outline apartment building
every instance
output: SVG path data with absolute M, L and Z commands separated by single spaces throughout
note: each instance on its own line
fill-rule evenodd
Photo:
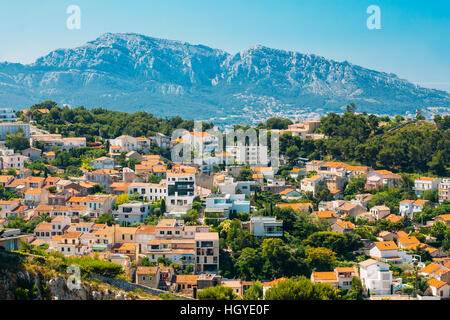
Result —
M 373 259 L 369 259 L 359 263 L 360 269 L 360 277 L 362 284 L 363 288 L 369 295 L 373 293 L 377 295 L 391 295 L 393 290 L 392 289 L 392 271 L 390 271 L 390 266 L 387 264 Z
M 18 119 L 14 110 L 10 108 L 0 108 L 0 121 L 5 122 L 14 122 L 18 120 Z
M 228 146 L 227 144 L 226 148 L 226 152 L 231 156 L 235 163 L 240 164 L 245 164 L 261 166 L 267 166 L 269 162 L 268 151 L 268 147 L 260 145 L 255 146 L 243 145 L 234 145 Z
M 167 198 L 167 186 L 165 180 L 161 180 L 160 184 L 144 183 L 129 183 L 127 191 L 129 195 L 137 194 L 141 198 L 151 202 L 161 200 Z
M 307 178 L 302 179 L 301 181 L 300 188 L 301 186 L 301 191 L 306 192 L 311 192 L 314 194 L 317 187 L 320 181 L 323 181 L 323 177 L 320 175 L 314 175 L 314 176 Z
M 168 210 L 171 214 L 176 216 L 180 216 L 185 213 L 192 208 L 192 204 L 195 197 L 195 173 L 188 172 L 182 168 L 176 168 L 167 173 L 167 177 L 166 181 L 167 185 L 167 199 L 166 203 Z
M 211 272 L 218 272 L 219 268 L 219 234 L 216 232 L 200 232 L 195 234 L 195 262 L 196 260 L 195 271 L 196 273 Z
M 150 203 L 141 202 L 137 202 L 133 201 L 119 205 L 117 211 L 113 211 L 113 216 L 120 224 L 125 223 L 129 224 L 138 223 L 143 223 L 145 218 L 151 214 L 151 207 Z
M 414 183 L 414 189 L 417 196 L 421 196 L 424 192 L 428 190 L 433 191 L 437 190 L 441 181 L 442 180 L 437 178 L 423 177 L 419 177 L 421 178 L 415 180 Z
M 0 141 L 4 141 L 7 134 L 14 134 L 22 130 L 27 138 L 30 138 L 30 125 L 27 123 L 16 123 L 2 122 L 4 123 L 0 123 Z
M 1 170 L 7 170 L 11 168 L 15 169 L 20 170 L 24 169 L 24 165 L 26 161 L 30 161 L 28 157 L 20 154 L 12 154 L 10 155 L 4 155 L 0 156 L 0 166 Z
M 442 179 L 441 183 L 439 185 L 439 189 L 438 193 L 439 197 L 439 202 L 440 204 L 444 202 L 445 201 L 450 201 L 450 179 L 448 178 L 446 179 Z

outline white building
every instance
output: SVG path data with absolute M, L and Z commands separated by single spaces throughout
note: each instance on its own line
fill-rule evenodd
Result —
M 156 201 L 162 200 L 167 198 L 167 188 L 165 180 L 161 180 L 160 184 L 144 183 L 131 183 L 128 187 L 127 191 L 130 196 L 137 193 L 141 198 L 151 202 Z
M 164 150 L 167 150 L 171 148 L 172 146 L 171 142 L 171 138 L 161 133 L 158 133 L 154 136 L 150 137 L 151 142 L 155 143 L 157 146 Z
M 29 158 L 25 156 L 18 154 L 14 154 L 10 155 L 6 155 L 0 156 L 1 165 L 1 169 L 3 170 L 7 170 L 11 168 L 15 169 L 20 170 L 24 169 L 24 163 L 29 160 Z
M 276 220 L 276 217 L 269 217 L 253 216 L 250 221 L 242 223 L 243 228 L 247 230 L 255 236 L 264 237 L 283 237 L 283 221 Z
M 410 218 L 410 220 L 413 216 L 413 206 L 414 200 L 404 200 L 399 203 L 399 212 L 401 216 Z
M 10 108 L 0 108 L 0 121 L 7 122 L 13 122 L 18 120 L 18 119 L 14 110 Z
M 186 141 L 190 144 L 191 148 L 195 153 L 195 156 L 201 156 L 199 155 L 209 154 L 214 151 L 219 147 L 219 142 L 218 137 L 207 132 L 199 132 L 193 131 L 195 132 L 187 132 L 180 138 Z
M 191 173 L 187 172 L 181 168 L 177 168 L 167 173 L 167 200 L 166 202 L 168 211 L 171 215 L 178 216 L 185 214 L 188 210 L 192 208 L 192 204 L 195 197 L 195 173 Z
M 246 199 L 245 194 L 222 194 L 220 195 L 211 195 L 206 198 L 206 204 L 205 211 L 210 212 L 223 212 L 225 218 L 228 218 L 230 214 L 243 213 L 250 213 L 250 201 Z
M 226 145 L 226 152 L 230 154 L 237 164 L 247 164 L 252 165 L 265 166 L 269 163 L 268 152 L 268 146 L 244 146 L 242 145 L 230 146 Z
M 30 139 L 30 125 L 27 123 L 13 123 L 3 122 L 5 123 L 0 123 L 0 140 L 4 141 L 6 136 L 6 134 L 14 134 L 18 132 L 22 129 L 24 132 L 26 137 Z
M 375 220 L 379 220 L 384 218 L 388 216 L 390 213 L 390 208 L 384 205 L 379 205 L 381 206 L 375 206 L 371 208 L 370 209 L 370 213 Z
M 91 161 L 90 166 L 91 166 L 97 169 L 114 169 L 114 160 L 111 158 L 103 156 L 103 157 L 98 158 Z
M 412 262 L 412 256 L 407 254 L 403 251 L 400 250 L 394 241 L 384 241 L 380 242 L 374 242 L 372 246 L 369 250 L 369 256 L 375 259 L 395 264 L 410 263 Z
M 111 149 L 114 149 L 114 147 L 120 148 L 118 153 L 125 152 L 127 153 L 131 151 L 136 151 L 139 149 L 138 144 L 137 138 L 126 135 L 122 135 L 114 139 L 109 139 L 110 145 L 110 154 L 113 153 Z
M 363 288 L 369 293 L 369 295 L 373 293 L 377 295 L 392 295 L 392 273 L 388 264 L 372 259 L 367 260 L 359 263 L 360 267 L 360 277 L 362 284 Z
M 439 203 L 443 203 L 445 201 L 450 201 L 450 179 L 448 178 L 446 179 L 442 179 L 442 181 L 439 185 Z
M 414 188 L 416 195 L 420 196 L 421 195 L 427 190 L 429 190 L 433 191 L 437 190 L 442 179 L 425 177 L 419 177 L 421 178 L 415 180 L 414 184 Z
M 151 207 L 150 203 L 140 202 L 127 202 L 129 203 L 122 204 L 118 206 L 118 210 L 113 213 L 114 218 L 118 220 L 119 223 L 127 223 L 131 224 L 136 223 L 143 223 L 145 218 L 149 216 L 151 212 Z
M 320 181 L 323 181 L 323 177 L 319 175 L 316 175 L 311 177 L 302 179 L 301 182 L 301 191 L 306 192 L 311 192 L 314 194 L 317 187 Z
M 235 194 L 238 192 L 243 194 L 250 195 L 254 192 L 255 185 L 255 181 L 235 181 L 233 177 L 227 177 L 222 181 L 224 182 L 219 182 L 216 184 L 220 192 L 226 194 Z

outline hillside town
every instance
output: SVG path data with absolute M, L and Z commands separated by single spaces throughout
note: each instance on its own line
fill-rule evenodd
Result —
M 274 159 L 269 146 L 229 145 L 222 149 L 218 138 L 207 131 L 186 130 L 184 134 L 175 139 L 166 131 L 147 136 L 136 134 L 103 135 L 101 127 L 94 138 L 76 134 L 77 128 L 69 128 L 70 134 L 51 125 L 42 125 L 55 111 L 50 107 L 36 106 L 26 111 L 1 110 L 0 137 L 0 246 L 4 251 L 36 253 L 37 248 L 43 252 L 64 256 L 104 260 L 120 265 L 128 282 L 198 299 L 223 289 L 236 299 L 274 299 L 284 286 L 299 284 L 316 286 L 330 299 L 450 300 L 450 177 L 444 175 L 409 172 L 345 160 L 323 154 L 311 158 L 292 148 L 293 142 L 283 148 L 284 137 L 305 143 L 324 143 L 334 137 L 323 128 L 324 120 L 310 120 L 268 130 L 280 136 L 280 154 Z M 172 150 L 186 144 L 197 155 L 191 163 L 171 161 Z M 393 130 L 403 130 L 397 123 Z

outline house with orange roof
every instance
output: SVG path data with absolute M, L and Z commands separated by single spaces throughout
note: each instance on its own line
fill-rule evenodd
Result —
M 401 176 L 397 174 L 392 173 L 391 171 L 385 170 L 375 170 L 377 171 L 372 171 L 367 174 L 366 177 L 366 182 L 365 189 L 368 190 L 373 189 L 379 186 L 387 186 L 391 188 L 393 188 L 398 187 Z
M 55 160 L 56 154 L 54 151 L 50 151 L 46 152 L 43 152 L 43 156 L 49 161 L 51 161 Z
M 39 189 L 44 187 L 45 183 L 45 178 L 32 176 L 30 176 L 24 179 L 24 181 L 27 189 Z
M 403 251 L 399 250 L 399 248 L 394 241 L 383 241 L 381 242 L 374 242 L 369 249 L 369 256 L 374 259 L 395 264 L 410 263 L 412 262 L 412 256 Z
M 67 256 L 82 255 L 87 252 L 87 248 L 82 246 L 80 237 L 81 239 L 82 232 L 71 232 L 59 235 L 52 239 L 52 243 L 49 249 L 57 251 Z
M 11 212 L 20 206 L 20 200 L 18 199 L 14 199 L 10 200 L 0 200 L 0 218 L 7 218 Z
M 331 285 L 335 289 L 341 288 L 346 290 L 351 289 L 351 285 L 353 277 L 358 277 L 358 269 L 355 267 L 339 267 L 334 269 L 334 271 L 327 271 L 323 272 L 313 271 L 310 278 L 312 282 L 317 283 L 327 283 Z
M 348 177 L 357 176 L 363 176 L 372 171 L 372 168 L 366 166 L 348 165 L 344 168 L 344 169 Z
M 252 170 L 254 174 L 262 174 L 264 178 L 264 179 L 268 180 L 269 179 L 273 179 L 275 175 L 274 168 L 265 166 L 255 166 L 251 167 L 251 171 Z
M 121 181 L 122 177 L 121 173 L 117 170 L 111 169 L 99 169 L 91 172 L 87 172 L 85 175 L 87 183 L 88 182 L 101 185 L 106 189 L 109 190 L 112 183 Z
M 109 215 L 112 211 L 112 208 L 118 196 L 110 195 L 88 195 L 86 198 L 86 209 L 88 213 L 90 218 L 97 218 L 105 213 Z
M 49 193 L 48 189 L 44 188 L 42 189 L 38 188 L 36 189 L 29 189 L 25 191 L 24 198 L 24 203 L 29 206 L 32 207 L 36 206 L 39 204 L 46 204 L 48 203 Z
M 143 137 L 138 137 L 136 138 L 138 150 L 144 152 L 148 152 L 150 148 L 151 144 L 151 140 L 149 138 L 145 137 L 141 136 Z
M 0 186 L 3 187 L 4 187 L 13 181 L 16 178 L 12 175 L 0 175 Z
M 287 188 L 280 192 L 281 198 L 289 201 L 290 200 L 295 200 L 301 198 L 301 193 L 296 190 L 292 188 Z
M 422 244 L 422 243 L 417 247 L 421 248 L 426 251 L 430 254 L 432 258 L 440 258 L 447 257 L 447 255 L 444 250 L 438 249 L 436 248 L 427 244 Z
M 440 215 L 435 218 L 435 221 L 439 221 L 442 222 L 448 226 L 450 226 L 450 214 L 442 214 L 444 215 Z
M 301 191 L 306 192 L 311 192 L 314 194 L 317 187 L 320 181 L 323 181 L 323 176 L 319 175 L 315 175 L 311 177 L 304 178 L 301 180 L 300 185 Z
M 139 247 L 139 252 L 145 252 L 145 249 L 149 240 L 151 240 L 155 239 L 156 226 L 154 225 L 140 225 L 142 226 L 138 226 L 136 230 L 135 235 L 136 240 L 135 240 Z
M 313 271 L 310 278 L 311 282 L 316 283 L 326 283 L 331 285 L 334 289 L 338 289 L 338 281 L 336 273 L 333 271 L 321 272 Z
M 295 211 L 300 212 L 304 211 L 307 212 L 311 210 L 312 212 L 313 207 L 312 203 L 279 203 L 275 205 L 277 206 L 275 207 L 282 209 L 286 208 L 290 208 L 294 210 Z
M 313 160 L 306 163 L 306 171 L 309 172 L 313 171 L 318 172 L 321 166 L 321 165 L 325 163 L 324 161 L 317 160 Z
M 415 200 L 413 204 L 413 213 L 418 213 L 422 212 L 425 206 L 429 206 L 432 205 L 431 201 L 427 200 L 419 199 L 417 200 Z
M 277 285 L 281 282 L 288 280 L 288 278 L 282 277 L 281 278 L 275 279 L 272 281 L 266 282 L 262 284 L 263 286 L 263 297 L 265 297 L 266 292 L 271 288 Z
M 353 232 L 356 227 L 352 222 L 345 220 L 338 219 L 331 227 L 331 228 L 333 232 L 342 233 L 346 233 Z
M 194 296 L 196 292 L 198 287 L 198 283 L 197 282 L 200 275 L 176 275 L 175 277 L 175 281 L 173 285 L 173 290 L 182 294 L 190 296 Z
M 427 281 L 427 283 L 431 289 L 433 296 L 439 297 L 442 299 L 446 299 L 450 298 L 450 284 L 446 283 L 446 282 L 435 279 L 431 279 Z
M 138 284 L 146 286 L 152 288 L 158 288 L 159 280 L 159 267 L 157 266 L 152 267 L 144 266 L 138 266 L 136 270 L 136 284 Z
M 289 175 L 291 178 L 296 179 L 299 177 L 305 176 L 307 173 L 306 169 L 300 168 L 294 168 L 290 171 Z
M 366 208 L 365 208 L 361 205 L 358 203 L 353 203 L 345 201 L 344 201 L 335 209 L 340 215 L 345 216 L 351 217 L 355 218 L 362 213 L 366 212 Z
M 369 209 L 371 210 L 369 211 L 374 218 L 375 220 L 379 220 L 383 219 L 389 215 L 390 213 L 390 208 L 384 205 L 378 205 L 380 206 L 375 206 Z
M 313 211 L 312 215 L 317 219 L 323 221 L 328 221 L 331 225 L 335 223 L 338 220 L 339 216 L 333 211 Z
M 402 249 L 413 249 L 417 248 L 418 245 L 420 245 L 420 241 L 414 236 L 409 236 L 407 237 L 398 237 L 397 242 L 399 248 Z
M 392 214 L 391 214 L 384 218 L 384 219 L 391 222 L 392 223 L 397 223 L 403 220 L 403 217 L 398 215 Z
M 355 195 L 355 198 L 354 203 L 357 203 L 366 208 L 367 208 L 368 204 L 368 203 L 372 198 L 372 194 L 368 193 L 363 193 L 365 194 L 359 194 Z
M 435 263 L 431 263 L 426 266 L 420 270 L 420 275 L 421 275 L 428 278 L 433 278 L 450 284 L 450 268 L 444 265 L 439 264 Z

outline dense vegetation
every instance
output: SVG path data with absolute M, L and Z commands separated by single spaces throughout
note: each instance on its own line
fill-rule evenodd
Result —
M 321 118 L 321 126 L 319 131 L 330 138 L 323 140 L 302 139 L 298 137 L 292 137 L 288 132 L 280 137 L 280 150 L 292 163 L 299 157 L 321 160 L 325 157 L 336 160 L 352 162 L 370 166 L 374 168 L 387 169 L 395 172 L 424 173 L 429 172 L 436 175 L 445 176 L 449 174 L 450 158 L 450 116 L 435 116 L 433 124 L 422 120 L 408 121 L 399 116 L 392 119 L 388 117 L 378 117 L 374 115 L 358 114 L 351 112 L 346 112 L 342 115 L 331 113 Z
M 115 138 L 121 135 L 129 135 L 137 137 L 142 136 L 151 136 L 158 132 L 165 134 L 170 136 L 174 129 L 183 128 L 188 130 L 192 130 L 194 126 L 194 120 L 184 120 L 178 116 L 168 119 L 158 118 L 146 112 L 137 112 L 132 114 L 125 112 L 112 111 L 101 108 L 96 108 L 89 110 L 83 107 L 78 107 L 72 109 L 66 106 L 60 108 L 54 101 L 48 101 L 32 106 L 28 115 L 37 123 L 38 127 L 46 130 L 52 133 L 59 133 L 66 137 L 82 136 L 87 138 L 88 141 L 94 141 L 97 136 L 108 139 Z M 51 111 L 46 115 L 36 110 L 45 108 Z M 204 130 L 212 127 L 212 123 L 203 123 Z

